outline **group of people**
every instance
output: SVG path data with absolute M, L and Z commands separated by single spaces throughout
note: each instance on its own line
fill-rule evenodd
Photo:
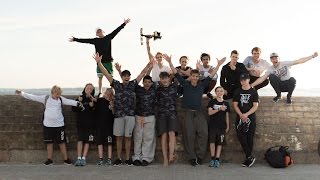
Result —
M 255 113 L 258 107 L 259 99 L 257 90 L 266 86 L 270 82 L 276 93 L 276 97 L 272 99 L 276 104 L 281 98 L 281 92 L 288 92 L 286 103 L 291 104 L 296 81 L 291 75 L 290 70 L 291 65 L 301 64 L 318 56 L 317 51 L 312 55 L 293 61 L 279 61 L 278 53 L 271 53 L 270 58 L 272 64 L 260 58 L 261 48 L 255 47 L 251 50 L 252 56 L 248 56 L 242 63 L 238 62 L 239 54 L 235 49 L 230 54 L 231 61 L 222 67 L 220 78 L 220 86 L 215 87 L 218 79 L 217 72 L 227 58 L 218 59 L 215 67 L 210 64 L 210 55 L 206 53 L 201 54 L 200 59 L 194 68 L 188 66 L 188 56 L 182 56 L 179 60 L 180 66 L 174 68 L 171 56 L 158 52 L 153 56 L 150 49 L 149 37 L 145 37 L 149 59 L 141 73 L 132 81 L 131 74 L 128 70 L 121 70 L 121 65 L 116 62 L 115 67 L 121 78 L 121 82 L 113 78 L 113 68 L 111 52 L 111 41 L 131 19 L 125 19 L 123 24 L 106 36 L 101 28 L 96 31 L 97 38 L 91 39 L 80 39 L 72 37 L 70 41 L 95 44 L 96 52 L 93 57 L 97 64 L 97 72 L 99 79 L 99 94 L 95 97 L 94 86 L 90 83 L 85 85 L 82 95 L 78 97 L 76 101 L 67 99 L 61 96 L 61 89 L 57 86 L 53 87 L 50 96 L 37 96 L 17 90 L 16 93 L 28 99 L 43 103 L 45 107 L 43 126 L 44 141 L 47 145 L 48 156 L 45 165 L 53 165 L 52 154 L 54 141 L 59 144 L 66 164 L 71 164 L 71 160 L 67 157 L 64 121 L 61 105 L 72 105 L 74 111 L 78 113 L 77 128 L 78 134 L 77 153 L 78 157 L 74 164 L 78 166 L 86 166 L 86 158 L 90 144 L 95 142 L 98 146 L 99 161 L 98 165 L 104 164 L 118 166 L 123 163 L 138 166 L 147 166 L 154 160 L 157 135 L 161 140 L 161 146 L 163 158 L 163 165 L 167 166 L 176 160 L 175 147 L 177 134 L 181 132 L 183 139 L 183 144 L 186 156 L 192 166 L 202 165 L 206 155 L 207 147 L 209 141 L 211 159 L 209 163 L 209 167 L 219 167 L 221 150 L 225 135 L 229 130 L 229 119 L 230 107 L 228 99 L 232 99 L 232 104 L 236 114 L 235 126 L 238 138 L 246 157 L 242 165 L 249 168 L 254 164 L 255 159 L 252 154 L 253 142 L 256 126 L 256 118 Z M 102 79 L 103 75 L 108 80 L 112 88 L 108 88 L 102 96 Z M 181 109 L 182 119 L 178 121 L 176 105 L 176 98 L 181 98 Z M 203 113 L 202 102 L 204 93 L 209 97 L 206 113 Z M 112 144 L 115 138 L 116 146 L 116 158 L 112 162 Z M 103 158 L 103 144 L 108 145 L 108 158 Z M 132 135 L 134 145 L 132 158 L 130 155 Z M 125 147 L 124 162 L 122 158 L 123 140 Z M 170 65 L 164 65 L 163 59 Z M 210 94 L 214 88 L 215 95 Z M 138 84 L 142 79 L 142 86 Z

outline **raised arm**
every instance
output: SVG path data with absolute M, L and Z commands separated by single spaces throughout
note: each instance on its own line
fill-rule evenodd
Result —
M 79 102 L 74 100 L 68 99 L 64 97 L 61 96 L 62 104 L 65 105 L 74 106 L 78 106 Z
M 293 61 L 293 65 L 301 64 L 306 62 L 318 56 L 318 53 L 316 52 L 312 55 L 307 57 L 301 58 L 297 60 Z
M 264 81 L 266 80 L 269 75 L 268 71 L 267 73 L 266 73 L 262 76 L 257 79 L 256 81 L 251 84 L 251 87 L 254 87 L 260 84 Z
M 226 58 L 225 56 L 224 58 L 220 59 L 221 60 L 217 59 L 217 66 L 213 69 L 212 70 L 209 76 L 210 76 L 210 78 L 214 77 L 218 70 L 221 65 L 225 62 Z
M 117 28 L 112 32 L 105 37 L 110 37 L 112 40 L 124 27 L 124 26 L 130 22 L 130 19 L 128 18 L 129 19 L 125 19 L 124 22 L 125 23 L 123 23 Z
M 42 95 L 40 96 L 26 93 L 20 90 L 16 90 L 15 93 L 17 95 L 19 95 L 27 99 L 34 101 L 39 102 L 44 104 L 45 103 L 45 99 L 46 95 Z
M 90 44 L 94 44 L 95 40 L 94 38 L 86 39 L 80 39 L 73 37 L 69 38 L 69 41 L 72 42 L 86 43 Z
M 176 68 L 174 67 L 171 60 L 171 56 L 166 55 L 168 54 L 163 54 L 163 58 L 167 61 L 170 67 L 173 74 L 176 74 L 177 72 Z
M 113 81 L 113 78 L 111 74 L 109 74 L 109 73 L 105 68 L 101 62 L 102 56 L 102 54 L 100 57 L 99 53 L 95 53 L 93 57 L 96 61 L 98 65 L 99 68 L 104 75 L 108 80 L 110 83 L 110 85 Z
M 116 64 L 114 65 L 119 74 L 120 78 L 121 76 L 121 71 L 122 73 L 121 69 L 121 65 L 117 62 L 118 63 L 114 63 Z
M 150 61 L 154 61 L 154 56 L 152 55 L 149 41 L 151 39 L 148 37 L 146 37 L 146 44 L 148 56 Z
M 153 63 L 154 62 L 150 61 L 141 72 L 137 77 L 136 80 L 138 84 L 144 76 L 149 72 L 150 74 L 150 69 L 152 69 Z

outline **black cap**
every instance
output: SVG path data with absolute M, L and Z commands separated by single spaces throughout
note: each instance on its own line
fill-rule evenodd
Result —
M 130 71 L 126 70 L 125 70 L 121 72 L 121 76 L 123 76 L 127 75 L 131 76 L 131 75 Z
M 250 75 L 248 73 L 244 73 L 240 75 L 240 81 L 248 79 L 250 79 Z

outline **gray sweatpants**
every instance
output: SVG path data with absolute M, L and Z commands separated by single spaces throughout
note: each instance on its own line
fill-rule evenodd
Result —
M 198 158 L 203 159 L 204 159 L 206 154 L 208 141 L 208 126 L 206 117 L 204 116 L 204 112 L 201 110 L 193 111 L 185 109 L 183 109 L 183 115 L 182 124 L 183 136 L 184 148 L 187 155 L 187 159 L 189 160 Z
M 150 163 L 153 161 L 155 154 L 156 141 L 155 130 L 155 122 L 156 124 L 155 116 L 146 116 L 148 117 L 144 117 L 144 121 L 143 128 L 140 123 L 137 123 L 137 116 L 133 134 L 134 138 L 134 155 L 132 156 L 133 162 L 134 160 L 138 160 L 140 161 L 145 160 Z

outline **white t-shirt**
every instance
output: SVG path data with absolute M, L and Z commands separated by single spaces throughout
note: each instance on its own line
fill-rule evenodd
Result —
M 258 63 L 253 62 L 253 60 L 252 56 L 248 56 L 243 62 L 243 64 L 244 64 L 246 68 L 254 68 L 259 70 L 261 74 L 260 75 L 255 73 L 255 71 L 249 71 L 250 75 L 253 76 L 259 77 L 263 75 L 264 71 L 265 71 L 271 66 L 270 63 L 265 60 L 261 59 L 260 59 Z
M 60 127 L 64 126 L 64 118 L 62 112 L 60 99 L 53 99 L 51 95 L 50 95 L 47 100 L 46 105 L 44 112 L 44 114 L 43 125 L 47 127 Z M 22 96 L 25 98 L 30 100 L 39 102 L 44 104 L 46 95 L 43 95 L 39 96 L 22 92 Z M 77 106 L 77 101 L 68 99 L 61 96 L 62 104 L 65 105 Z
M 209 70 L 212 69 L 216 68 L 210 65 L 208 68 L 204 68 L 204 67 L 202 64 L 199 70 L 200 76 L 200 80 L 202 80 L 209 76 L 210 75 Z M 217 73 L 213 76 L 215 77 L 211 77 L 213 78 L 211 79 L 216 81 L 218 79 L 218 75 Z
M 292 64 L 293 66 L 293 61 L 283 61 L 279 62 L 279 65 L 275 68 L 274 66 L 270 66 L 267 72 L 268 75 L 273 74 L 280 78 L 281 81 L 285 81 L 291 78 L 291 71 L 290 71 Z
M 169 66 L 163 65 L 161 69 L 160 68 L 158 65 L 159 64 L 155 64 L 152 69 L 151 76 L 152 74 L 152 80 L 153 82 L 157 82 L 161 80 L 160 79 L 159 74 L 162 72 L 168 72 L 170 75 L 171 68 Z

